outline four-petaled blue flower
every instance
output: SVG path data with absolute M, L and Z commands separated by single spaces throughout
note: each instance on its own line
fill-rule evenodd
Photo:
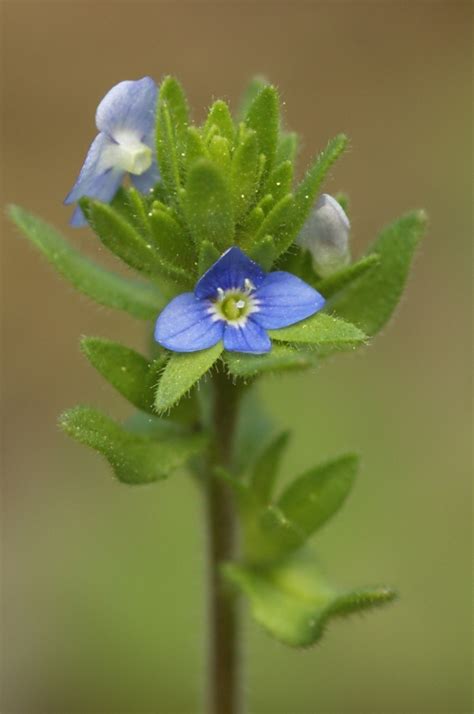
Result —
M 172 300 L 159 315 L 155 329 L 155 340 L 166 348 L 176 352 L 192 352 L 209 348 L 223 339 L 224 348 L 229 351 L 258 354 L 267 353 L 271 348 L 271 342 L 266 330 L 282 328 L 303 320 L 322 309 L 326 300 L 319 293 L 299 278 L 287 272 L 279 271 L 267 273 L 256 263 L 250 259 L 236 246 L 226 251 L 206 273 L 197 282 L 194 292 L 183 293 Z
M 157 89 L 154 81 L 149 76 L 136 81 L 123 81 L 114 86 L 105 96 L 98 106 L 96 113 L 96 125 L 99 132 L 90 147 L 77 181 L 65 200 L 65 204 L 73 204 L 85 195 L 106 203 L 111 201 L 118 189 L 124 177 L 128 172 L 135 187 L 144 194 L 157 183 L 159 176 L 154 150 L 154 136 Z M 72 215 L 71 224 L 77 226 L 85 225 L 86 221 L 79 206 Z

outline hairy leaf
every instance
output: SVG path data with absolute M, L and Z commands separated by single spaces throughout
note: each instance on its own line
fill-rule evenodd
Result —
M 175 140 L 175 144 L 179 163 L 186 148 L 187 140 L 187 129 L 189 122 L 189 108 L 186 96 L 180 83 L 173 77 L 169 76 L 164 79 L 160 85 L 158 101 L 166 103 L 170 119 Z
M 165 300 L 158 289 L 148 284 L 125 279 L 107 270 L 81 254 L 66 242 L 64 238 L 51 226 L 18 206 L 11 206 L 8 211 L 11 218 L 24 234 L 42 253 L 58 272 L 78 290 L 101 305 L 125 311 L 140 319 L 153 319 L 164 306 Z
M 164 357 L 159 358 L 153 362 L 150 362 L 134 350 L 112 341 L 93 337 L 84 337 L 81 341 L 81 346 L 86 356 L 99 373 L 129 401 L 139 409 L 143 411 L 155 414 L 153 407 L 154 401 L 154 388 L 158 381 L 159 371 L 163 368 L 165 361 Z
M 232 198 L 226 178 L 214 163 L 204 160 L 200 160 L 194 164 L 189 173 L 184 201 L 185 211 L 193 237 L 198 247 L 204 239 L 210 242 L 222 251 L 232 245 L 234 234 L 234 227 Z
M 274 240 L 271 235 L 266 235 L 255 242 L 249 250 L 248 253 L 249 257 L 260 265 L 264 270 L 269 271 L 274 261 L 276 252 Z
M 236 220 L 240 219 L 245 213 L 254 201 L 258 185 L 259 175 L 259 157 L 257 136 L 256 132 L 251 130 L 241 131 L 241 136 L 240 141 L 234 152 L 231 170 L 231 180 Z
M 236 353 L 225 353 L 225 359 L 229 373 L 236 377 L 249 378 L 264 373 L 282 370 L 295 369 L 303 369 L 308 367 L 315 366 L 317 357 L 314 352 L 304 352 L 289 345 L 285 345 L 273 344 L 271 351 L 268 353 L 260 355 L 255 355 Z
M 180 154 L 176 138 L 173 127 L 172 112 L 166 100 L 161 91 L 160 92 L 158 102 L 157 114 L 156 145 L 157 160 L 159 166 L 162 183 L 166 190 L 169 197 L 174 204 L 178 206 L 181 185 L 180 166 Z
M 142 237 L 131 224 L 126 221 L 112 206 L 84 197 L 79 202 L 91 226 L 105 246 L 132 268 L 148 275 L 153 275 L 160 270 L 160 263 L 152 244 Z
M 271 172 L 266 185 L 266 190 L 272 195 L 275 202 L 280 201 L 283 197 L 291 192 L 292 188 L 293 170 L 293 166 L 292 162 L 288 160 L 276 166 L 276 168 Z
M 182 465 L 203 447 L 205 438 L 201 435 L 171 438 L 160 441 L 128 432 L 121 426 L 97 410 L 84 406 L 79 406 L 65 412 L 60 418 L 59 425 L 65 432 L 78 441 L 96 450 L 104 456 L 111 466 L 118 480 L 128 484 L 144 484 L 165 478 L 175 469 Z
M 243 94 L 237 115 L 239 119 L 244 119 L 251 105 L 255 99 L 269 83 L 267 79 L 261 75 L 257 75 L 250 80 Z
M 228 105 L 222 100 L 217 100 L 210 109 L 206 121 L 204 130 L 206 134 L 214 125 L 216 127 L 220 136 L 226 138 L 231 148 L 233 146 L 235 135 L 235 129 L 234 124 Z
M 214 347 L 196 352 L 179 354 L 174 352 L 168 362 L 159 381 L 155 399 L 155 408 L 158 413 L 162 413 L 168 410 L 182 398 L 213 365 L 221 355 L 223 348 L 222 343 L 218 343 Z
M 282 132 L 280 136 L 277 148 L 276 159 L 276 163 L 280 164 L 287 161 L 293 162 L 295 160 L 298 148 L 299 141 L 298 136 L 295 132 Z
M 377 253 L 373 253 L 352 264 L 323 279 L 316 281 L 315 286 L 320 293 L 327 299 L 331 297 L 350 285 L 371 270 L 376 269 L 380 262 L 380 258 Z
M 303 553 L 275 567 L 266 569 L 256 569 L 234 564 L 224 566 L 223 571 L 224 577 L 248 597 L 254 619 L 273 637 L 285 644 L 294 647 L 305 647 L 315 644 L 321 637 L 329 620 L 337 616 L 342 616 L 380 606 L 395 600 L 396 592 L 386 587 L 364 588 L 351 591 L 338 591 L 328 585 L 310 555 Z
M 402 217 L 384 229 L 369 251 L 369 255 L 376 254 L 381 262 L 376 269 L 368 272 L 331 301 L 331 306 L 337 314 L 344 318 L 355 322 L 370 336 L 375 335 L 387 322 L 398 304 L 406 282 L 412 260 L 419 242 L 426 228 L 426 215 L 421 211 L 415 211 Z
M 288 327 L 267 331 L 272 339 L 279 341 L 308 344 L 321 351 L 326 355 L 332 352 L 351 349 L 367 341 L 367 337 L 359 328 L 348 322 L 324 313 L 317 313 L 311 317 Z
M 273 166 L 277 147 L 280 119 L 279 112 L 279 98 L 276 88 L 270 85 L 266 85 L 257 95 L 250 105 L 247 112 L 245 120 L 247 126 L 256 131 L 259 147 L 259 151 L 266 157 L 264 172 L 266 173 L 270 172 Z
M 305 538 L 311 535 L 339 510 L 347 497 L 353 485 L 358 466 L 358 460 L 357 456 L 350 454 L 311 469 L 291 483 L 282 494 L 276 505 L 288 520 L 295 524 L 299 531 L 304 534 Z

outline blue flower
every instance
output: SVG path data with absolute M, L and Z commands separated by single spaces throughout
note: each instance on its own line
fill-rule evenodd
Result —
M 111 201 L 116 193 L 124 177 L 128 172 L 133 183 L 138 190 L 145 193 L 157 183 L 159 176 L 154 150 L 154 132 L 157 89 L 154 81 L 148 76 L 136 81 L 123 81 L 114 86 L 101 101 L 96 112 L 96 123 L 99 133 L 91 145 L 77 180 L 64 202 L 69 205 L 76 202 L 84 195 L 107 203 Z M 78 206 L 72 216 L 71 225 L 81 226 L 86 224 L 82 211 Z
M 222 340 L 227 351 L 259 354 L 268 352 L 271 348 L 271 342 L 266 330 L 281 328 L 303 320 L 323 308 L 325 300 L 318 292 L 294 275 L 281 271 L 266 273 L 258 264 L 251 260 L 236 246 L 226 251 L 206 273 L 197 282 L 194 292 L 183 293 L 172 300 L 159 315 L 155 329 L 155 340 L 169 350 L 180 352 L 192 352 L 209 348 Z

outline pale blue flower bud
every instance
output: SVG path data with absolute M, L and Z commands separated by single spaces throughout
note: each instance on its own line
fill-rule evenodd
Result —
M 299 244 L 311 253 L 315 270 L 320 276 L 325 277 L 339 270 L 350 262 L 350 252 L 349 241 L 350 223 L 346 214 L 338 202 L 331 196 L 327 194 L 322 194 L 316 203 L 314 209 L 301 230 L 297 240 Z

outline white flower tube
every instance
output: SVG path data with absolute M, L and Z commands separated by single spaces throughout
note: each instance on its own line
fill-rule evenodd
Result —
M 315 270 L 321 277 L 325 277 L 342 268 L 350 262 L 350 250 L 349 243 L 350 223 L 346 214 L 338 202 L 328 194 L 321 194 L 312 212 L 300 232 L 297 242 L 311 253 Z

